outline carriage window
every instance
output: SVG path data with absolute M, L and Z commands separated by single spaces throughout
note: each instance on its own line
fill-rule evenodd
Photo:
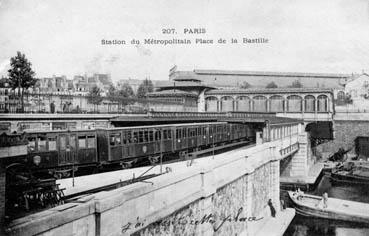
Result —
M 61 137 L 60 135 L 60 150 L 65 150 L 66 148 L 66 136 L 62 135 Z
M 164 140 L 168 139 L 167 130 L 164 130 L 163 133 L 163 138 Z
M 78 136 L 78 142 L 79 148 L 86 148 L 86 137 L 84 136 Z
M 120 146 L 121 142 L 121 134 L 119 133 L 120 134 L 116 134 L 115 137 L 116 144 L 119 144 Z
M 161 131 L 156 131 L 155 134 L 155 141 L 157 141 L 161 140 L 161 136 L 160 138 Z
M 154 141 L 153 135 L 154 135 L 153 131 L 149 131 L 149 140 L 150 142 Z
M 127 144 L 131 143 L 132 135 L 131 136 L 131 131 L 128 131 L 127 134 Z
M 183 131 L 183 137 L 186 138 L 187 136 L 187 128 L 184 128 Z
M 125 132 L 123 132 L 123 137 L 122 141 L 123 139 L 123 144 L 127 144 L 127 133 Z
M 42 137 L 38 137 L 38 151 L 45 151 L 47 150 L 46 145 L 46 139 L 47 141 L 46 137 L 40 136 Z
M 133 140 L 134 143 L 137 143 L 138 141 L 138 132 L 136 131 L 134 131 Z
M 172 135 L 170 134 L 172 134 L 171 130 L 168 130 L 168 139 L 172 139 Z
M 149 140 L 149 135 L 147 130 L 145 131 L 144 132 L 144 142 L 148 142 Z
M 76 135 L 70 135 L 69 140 L 69 144 L 71 148 L 75 149 L 76 147 Z
M 144 137 L 144 135 L 143 131 L 139 131 L 139 135 L 138 140 L 139 143 L 142 143 L 144 139 L 143 135 Z
M 36 151 L 36 145 L 35 147 L 36 142 L 36 138 L 34 137 L 29 137 L 28 140 L 28 144 L 27 146 L 29 151 L 31 152 Z
M 113 134 L 111 134 L 110 137 L 109 141 L 110 139 L 110 145 L 113 146 L 115 145 L 115 135 Z
M 54 151 L 58 150 L 56 148 L 56 137 L 49 137 L 48 140 L 48 150 L 50 151 Z
M 88 148 L 94 148 L 95 146 L 95 136 L 88 136 L 87 139 Z

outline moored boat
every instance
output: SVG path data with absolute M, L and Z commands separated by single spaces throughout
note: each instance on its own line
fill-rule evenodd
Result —
M 356 184 L 362 184 L 369 185 L 369 168 L 367 164 L 368 163 L 362 163 L 348 162 L 338 168 L 333 169 L 331 173 L 331 179 L 335 182 L 341 183 Z
M 300 194 L 298 199 L 297 196 L 298 196 L 296 192 L 288 191 L 289 196 L 296 210 L 296 213 L 304 216 L 313 217 L 323 218 L 328 219 L 339 220 L 369 224 L 369 204 L 364 203 L 345 200 L 334 198 L 328 198 L 327 207 L 324 207 L 322 197 L 313 195 L 305 194 Z

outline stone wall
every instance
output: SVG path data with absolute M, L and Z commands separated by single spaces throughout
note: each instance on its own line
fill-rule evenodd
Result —
M 334 128 L 334 140 L 322 144 L 317 147 L 317 151 L 321 153 L 328 153 L 328 155 L 332 155 L 334 153 L 338 151 L 338 149 L 342 147 L 346 150 L 352 148 L 353 149 L 349 152 L 353 154 L 355 153 L 355 143 L 354 141 L 357 136 L 369 136 L 369 120 L 335 120 L 333 130 Z
M 302 176 L 306 176 L 311 166 L 316 163 L 316 159 L 312 154 L 310 142 L 309 135 L 307 132 L 303 132 L 299 134 L 298 141 L 299 147 L 298 151 L 294 153 L 289 157 L 281 161 L 282 165 L 281 176 L 287 177 Z
M 267 163 L 258 168 L 252 173 L 245 175 L 230 183 L 217 189 L 215 193 L 208 197 L 198 200 L 168 216 L 132 234 L 134 236 L 174 235 L 236 235 L 247 230 L 247 217 L 257 217 L 257 219 L 270 216 L 270 212 L 267 205 L 268 200 L 273 198 L 272 184 L 275 183 L 271 180 L 279 178 L 273 178 L 272 163 Z M 224 219 L 228 219 L 223 223 Z

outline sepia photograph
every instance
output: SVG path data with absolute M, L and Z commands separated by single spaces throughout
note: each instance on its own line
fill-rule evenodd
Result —
M 0 0 L 0 235 L 21 236 L 183 236 L 369 236 L 369 0 L 232 0 L 106 0 Z

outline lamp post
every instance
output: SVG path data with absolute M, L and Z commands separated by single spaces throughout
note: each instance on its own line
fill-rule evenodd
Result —
M 215 156 L 214 151 L 215 153 L 214 140 L 214 134 L 209 137 L 212 139 L 212 155 L 213 157 L 212 158 L 214 159 L 214 154 Z
M 18 99 L 20 103 L 22 103 L 21 98 L 21 93 L 20 95 L 21 89 L 20 91 L 21 85 L 21 79 L 19 74 L 20 72 L 20 67 L 17 67 L 18 74 L 17 72 L 18 80 Z M 23 110 L 23 107 L 22 108 Z
M 40 114 L 41 109 L 40 105 L 41 107 L 40 101 L 41 103 L 40 98 L 40 91 L 38 94 L 39 102 L 38 100 L 39 107 L 39 111 L 38 111 Z
M 162 130 L 159 130 L 160 134 L 160 174 L 162 174 L 162 167 L 163 151 L 163 137 Z

